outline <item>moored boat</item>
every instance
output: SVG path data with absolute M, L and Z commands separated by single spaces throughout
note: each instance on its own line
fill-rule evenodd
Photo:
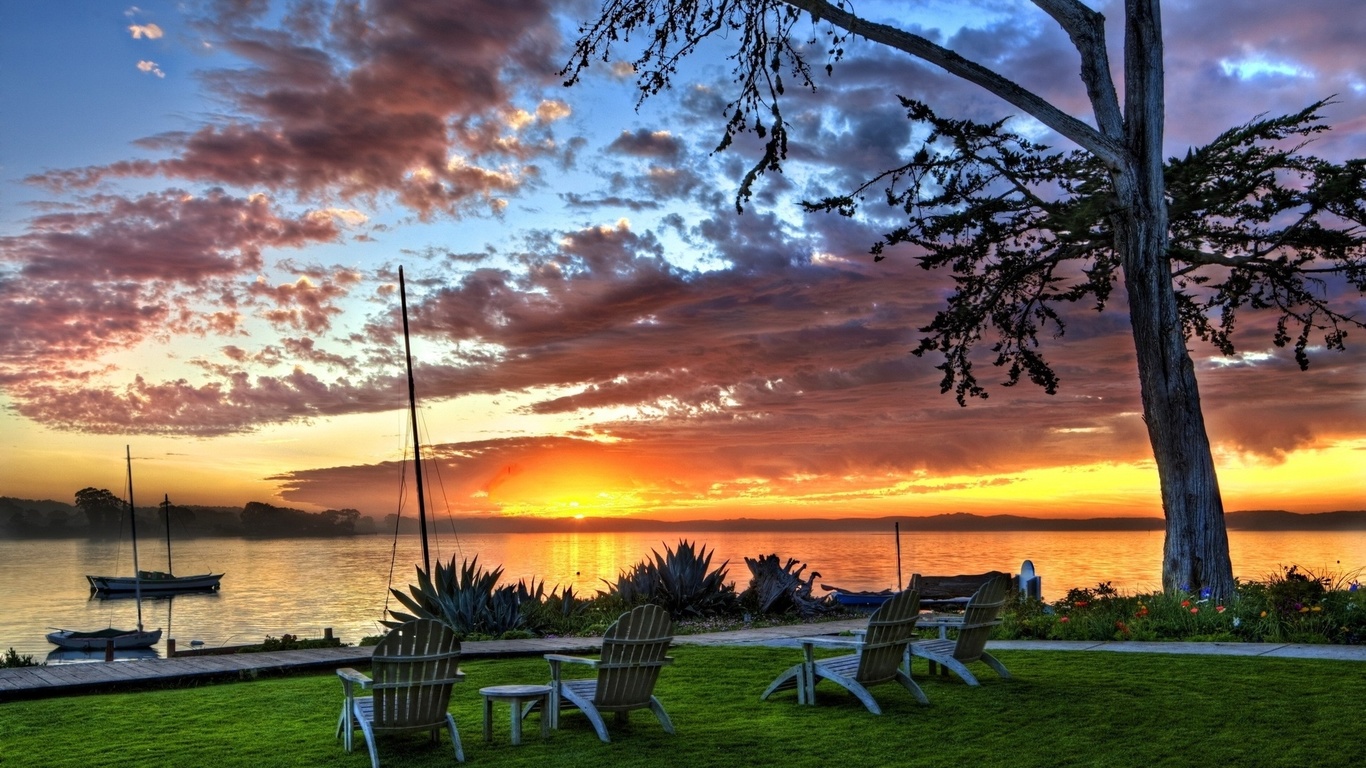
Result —
M 141 590 L 145 593 L 157 593 L 199 591 L 212 591 L 220 588 L 220 581 L 223 575 L 210 573 L 191 576 L 178 576 L 160 571 L 140 571 L 138 577 L 123 577 L 86 575 L 92 590 L 104 593 L 133 593 L 137 587 L 137 582 L 141 581 Z
M 115 650 L 142 649 L 149 648 L 161 640 L 162 629 L 147 631 L 141 629 L 127 630 L 110 627 L 102 630 L 88 631 L 57 629 L 46 635 L 46 639 L 51 643 L 65 649 L 83 651 L 101 651 L 107 648 L 111 640 Z
M 136 576 L 86 576 L 92 590 L 100 595 L 131 594 L 139 590 L 143 592 L 162 594 L 218 590 L 223 573 L 207 573 L 188 576 L 173 575 L 172 566 L 170 519 L 171 504 L 165 495 L 161 505 L 165 524 L 167 563 L 167 571 L 138 571 Z M 136 551 L 136 540 L 133 547 Z
M 821 587 L 831 591 L 834 600 L 844 606 L 862 608 L 879 606 L 895 594 L 891 589 L 876 591 L 861 591 L 847 590 L 822 584 Z
M 45 636 L 48 642 L 66 649 L 88 651 L 110 648 L 111 644 L 114 650 L 141 649 L 149 648 L 161 640 L 162 630 L 146 631 L 143 626 L 141 601 L 142 597 L 141 582 L 139 577 L 136 520 L 131 467 L 131 450 L 126 447 L 128 506 L 133 555 L 134 579 L 134 593 L 137 609 L 137 624 L 134 630 L 117 629 L 111 626 L 100 630 L 85 631 L 56 628 Z

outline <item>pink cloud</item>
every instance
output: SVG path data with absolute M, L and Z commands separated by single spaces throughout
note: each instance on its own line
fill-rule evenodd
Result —
M 500 200 L 537 178 L 537 169 L 526 161 L 557 151 L 548 131 L 560 112 L 540 109 L 530 122 L 512 120 L 519 89 L 547 85 L 555 68 L 551 55 L 559 40 L 547 6 L 540 2 L 500 3 L 494 2 L 430 3 L 411 0 L 375 3 L 362 15 L 348 3 L 340 5 L 326 24 L 316 8 L 295 14 L 286 29 L 266 30 L 254 24 L 259 8 L 224 7 L 206 27 L 221 47 L 252 63 L 246 69 L 209 71 L 204 81 L 233 107 L 236 114 L 189 132 L 166 133 L 140 142 L 148 149 L 170 153 L 166 159 L 126 161 L 42 174 L 31 180 L 57 189 L 86 187 L 114 177 L 155 175 L 292 194 L 304 199 L 368 199 L 387 194 L 423 216 L 501 207 Z

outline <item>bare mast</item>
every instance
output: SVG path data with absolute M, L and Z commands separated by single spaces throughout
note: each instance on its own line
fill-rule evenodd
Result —
M 403 268 L 399 266 L 399 281 L 408 387 L 409 402 L 414 444 L 414 461 L 418 500 L 421 538 L 425 572 L 431 577 L 432 573 L 429 550 L 419 436 L 415 392 L 415 386 L 411 356 L 405 286 Z
M 135 598 L 137 605 L 137 632 L 143 632 L 143 623 L 141 607 L 141 591 L 140 587 L 141 575 L 138 558 L 136 522 L 136 508 L 134 502 L 133 485 L 131 469 L 131 455 L 130 446 L 126 446 L 126 455 L 129 511 L 130 511 L 130 527 L 132 542 L 134 572 Z
M 168 495 L 164 493 L 164 500 L 161 506 L 163 510 L 166 538 L 167 566 L 167 575 L 175 574 L 172 565 L 171 538 L 171 529 L 169 517 L 171 506 Z

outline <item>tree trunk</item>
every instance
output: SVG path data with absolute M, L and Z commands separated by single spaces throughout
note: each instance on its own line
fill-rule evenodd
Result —
M 1166 591 L 1210 592 L 1211 597 L 1232 596 L 1233 580 L 1221 500 L 1210 444 L 1204 425 L 1194 367 L 1187 348 L 1173 286 L 1168 255 L 1168 233 L 1162 158 L 1163 84 L 1159 0 L 1130 0 L 1126 5 L 1126 134 L 1129 163 L 1114 175 L 1119 207 L 1114 219 L 1117 250 L 1122 259 L 1138 367 L 1144 415 L 1158 471 L 1166 526 L 1162 584 Z

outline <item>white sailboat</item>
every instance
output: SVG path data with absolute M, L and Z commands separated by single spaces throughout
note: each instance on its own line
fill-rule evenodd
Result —
M 141 580 L 135 575 L 139 573 L 138 566 L 137 538 L 131 467 L 131 451 L 126 445 L 126 455 L 128 478 L 128 501 L 133 551 L 134 571 L 134 591 L 137 607 L 137 629 L 118 629 L 111 626 L 105 629 L 90 631 L 56 629 L 45 636 L 50 643 L 66 649 L 84 651 L 105 649 L 112 643 L 114 650 L 149 648 L 161 640 L 162 630 L 147 631 L 143 628 L 141 597 Z
M 175 576 L 172 567 L 172 549 L 169 517 L 171 505 L 168 496 L 164 496 L 161 506 L 165 523 L 167 562 L 167 571 L 138 571 L 137 576 L 106 576 L 86 575 L 92 590 L 101 595 L 130 594 L 139 589 L 148 594 L 171 594 L 183 592 L 219 590 L 223 573 L 208 573 L 186 576 Z

